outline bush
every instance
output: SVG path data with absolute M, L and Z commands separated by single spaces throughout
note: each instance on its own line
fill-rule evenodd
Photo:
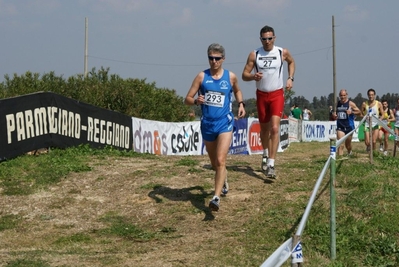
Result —
M 56 76 L 54 72 L 47 73 L 40 76 L 40 74 L 28 72 L 20 76 L 15 73 L 11 79 L 9 75 L 4 75 L 4 81 L 0 85 L 0 98 L 6 98 L 24 95 L 39 92 L 52 92 L 83 102 L 99 107 L 119 112 L 134 117 L 152 120 L 171 122 L 178 122 L 190 120 L 189 116 L 190 110 L 188 106 L 184 105 L 184 101 L 183 97 L 177 95 L 175 90 L 164 88 L 157 88 L 155 83 L 146 83 L 146 79 L 132 79 L 134 78 L 123 79 L 115 74 L 109 74 L 109 68 L 105 69 L 102 66 L 97 72 L 94 67 L 90 73 L 85 77 L 81 74 L 64 79 L 62 76 Z

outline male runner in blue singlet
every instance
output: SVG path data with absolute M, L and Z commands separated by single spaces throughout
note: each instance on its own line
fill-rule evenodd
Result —
M 339 95 L 340 100 L 338 101 L 336 109 L 336 113 L 332 113 L 337 122 L 336 135 L 337 133 L 337 140 L 342 138 L 351 131 L 355 129 L 355 125 L 354 123 L 355 119 L 355 115 L 361 115 L 361 112 L 354 102 L 349 100 L 347 90 L 341 88 Z M 348 152 L 348 156 L 352 155 L 352 147 L 351 143 L 353 133 L 345 140 L 345 146 Z M 338 155 L 343 155 L 343 146 L 341 145 L 338 149 Z
M 226 159 L 231 142 L 234 120 L 234 116 L 232 112 L 232 94 L 238 102 L 238 117 L 241 118 L 245 116 L 245 108 L 242 93 L 239 87 L 237 77 L 233 72 L 223 69 L 222 65 L 225 58 L 225 49 L 219 44 L 213 43 L 208 47 L 207 54 L 210 68 L 200 72 L 194 79 L 185 99 L 185 104 L 190 105 L 201 105 L 202 114 L 201 121 L 201 132 L 212 166 L 215 171 L 215 189 L 214 196 L 209 204 L 209 208 L 214 211 L 218 211 L 220 203 L 220 195 L 228 192 L 226 163 Z

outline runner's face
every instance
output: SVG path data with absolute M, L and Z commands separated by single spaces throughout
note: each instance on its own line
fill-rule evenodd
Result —
M 370 101 L 374 101 L 375 97 L 375 96 L 374 92 L 370 91 L 368 94 L 368 97 Z
M 262 33 L 262 36 L 261 34 L 260 39 L 265 50 L 268 51 L 272 49 L 274 45 L 275 37 L 273 33 L 274 32 L 265 32 L 267 33 Z
M 388 102 L 383 102 L 382 104 L 384 109 L 387 109 L 388 105 Z
M 340 101 L 343 103 L 345 103 L 347 99 L 347 93 L 343 91 L 341 91 L 339 95 Z
M 208 54 L 208 60 L 211 68 L 215 69 L 219 68 L 224 60 L 224 58 L 221 53 L 212 52 Z

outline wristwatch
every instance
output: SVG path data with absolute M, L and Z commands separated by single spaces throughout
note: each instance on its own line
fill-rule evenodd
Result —
M 197 105 L 198 107 L 198 103 L 197 99 L 194 99 L 194 105 Z
M 294 77 L 293 76 L 289 76 L 288 79 L 292 79 L 290 80 L 294 81 Z

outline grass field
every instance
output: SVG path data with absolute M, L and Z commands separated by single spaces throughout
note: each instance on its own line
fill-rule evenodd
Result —
M 94 150 L 84 147 L 63 150 L 53 149 L 48 153 L 37 156 L 24 156 L 0 163 L 0 266 L 14 267 L 29 266 L 244 266 L 259 266 L 286 240 L 295 234 L 317 178 L 329 156 L 330 143 L 292 143 L 286 151 L 279 153 L 276 163 L 277 180 L 267 179 L 260 171 L 260 155 L 228 155 L 228 172 L 230 191 L 227 196 L 222 198 L 219 212 L 210 212 L 207 206 L 213 194 L 213 175 L 207 156 L 165 156 L 120 152 L 112 149 Z M 337 258 L 332 262 L 330 258 L 330 217 L 329 170 L 323 181 L 302 236 L 302 241 L 305 266 L 311 267 L 330 266 L 399 266 L 399 197 L 399 157 L 385 157 L 375 151 L 373 165 L 369 160 L 363 143 L 354 143 L 354 156 L 349 159 L 338 157 L 336 162 Z M 282 266 L 290 266 L 289 260 Z

